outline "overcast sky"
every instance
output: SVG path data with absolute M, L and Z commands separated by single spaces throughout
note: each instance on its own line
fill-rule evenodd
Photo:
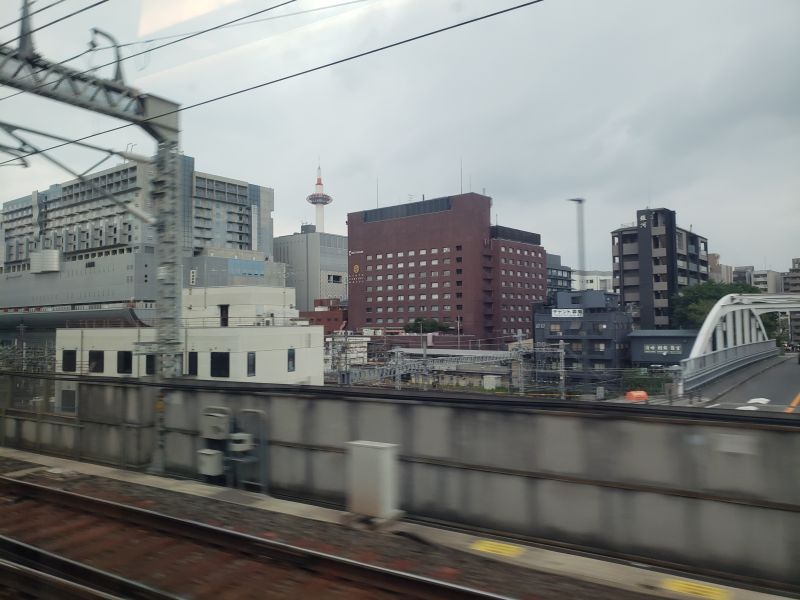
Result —
M 800 2 L 793 0 L 545 0 L 541 3 L 430 38 L 186 112 L 182 116 L 182 151 L 195 157 L 197 169 L 275 188 L 275 235 L 297 231 L 301 222 L 313 222 L 313 209 L 304 199 L 313 189 L 317 160 L 321 160 L 326 190 L 335 200 L 326 210 L 327 231 L 346 234 L 346 212 L 458 193 L 461 188 L 492 195 L 494 218 L 504 225 L 541 232 L 544 247 L 576 264 L 575 209 L 566 198 L 586 197 L 587 268 L 611 269 L 610 230 L 634 220 L 637 208 L 664 206 L 677 211 L 679 224 L 709 238 L 709 251 L 721 253 L 723 263 L 788 270 L 790 258 L 800 256 Z M 505 0 L 366 0 L 344 6 L 217 31 L 124 62 L 126 81 L 139 89 L 189 104 L 519 3 Z M 198 30 L 279 3 L 253 0 L 110 0 L 105 4 L 34 34 L 39 53 L 58 61 L 86 49 L 91 26 L 101 27 L 124 42 Z M 25 94 L 0 102 L 0 119 L 70 137 L 101 131 L 120 122 Z M 28 169 L 5 166 L 0 171 L 0 203 L 71 178 L 37 157 Z M 119 149 L 136 142 L 135 152 L 151 155 L 155 148 L 147 136 L 132 128 L 93 139 L 93 143 Z M 37 27 L 90 2 L 71 0 L 33 17 Z M 301 0 L 260 18 L 339 4 L 345 0 Z M 93 163 L 93 156 L 70 148 L 55 154 L 81 170 Z M 111 52 L 101 51 L 69 63 L 82 70 L 109 61 Z M 20 0 L 0 2 L 0 25 L 17 18 Z M 0 31 L 2 41 L 17 37 L 15 26 Z M 149 46 L 129 46 L 128 54 Z M 0 97 L 16 91 L 0 87 Z

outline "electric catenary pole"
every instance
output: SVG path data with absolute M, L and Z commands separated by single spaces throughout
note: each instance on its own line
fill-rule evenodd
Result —
M 116 49 L 116 66 L 113 79 L 103 79 L 45 59 L 36 53 L 32 34 L 30 0 L 23 0 L 18 43 L 15 48 L 7 44 L 0 45 L 0 83 L 11 87 L 138 125 L 156 141 L 157 146 L 152 191 L 152 199 L 156 214 L 154 219 L 158 238 L 158 257 L 159 261 L 157 307 L 158 313 L 157 352 L 161 362 L 160 376 L 171 377 L 180 375 L 180 363 L 177 356 L 180 350 L 179 321 L 180 316 L 181 284 L 178 277 L 180 256 L 177 235 L 179 231 L 177 201 L 179 131 L 178 104 L 160 97 L 143 93 L 125 84 L 118 45 L 110 35 L 95 28 L 93 34 L 110 40 Z M 19 154 L 22 159 L 31 152 L 29 147 L 23 145 Z

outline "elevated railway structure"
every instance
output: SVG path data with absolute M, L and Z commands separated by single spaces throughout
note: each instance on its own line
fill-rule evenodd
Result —
M 761 318 L 763 314 L 778 312 L 800 312 L 800 294 L 730 294 L 719 300 L 707 315 L 688 358 L 681 362 L 683 391 L 690 391 L 712 382 L 733 371 L 768 357 L 776 355 L 779 351 L 774 340 L 769 338 Z

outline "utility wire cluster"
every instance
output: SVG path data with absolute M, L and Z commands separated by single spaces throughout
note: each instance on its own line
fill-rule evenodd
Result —
M 544 0 L 529 0 L 529 1 L 433 30 L 338 59 L 273 79 L 235 90 L 163 113 L 149 119 L 154 120 L 177 113 L 181 113 L 280 83 L 372 55 L 485 20 L 516 11 L 539 3 Z M 26 154 L 22 158 L 63 147 L 78 142 L 131 127 L 132 123 L 122 125 L 93 133 Z M 183 38 L 143 52 L 147 52 L 200 35 L 201 31 Z M 286 2 L 269 7 L 260 12 L 274 9 L 297 0 L 288 0 Z M 0 163 L 1 166 L 19 159 L 10 159 Z M 220 25 L 202 32 L 218 29 Z M 137 56 L 142 53 L 135 53 L 127 58 Z

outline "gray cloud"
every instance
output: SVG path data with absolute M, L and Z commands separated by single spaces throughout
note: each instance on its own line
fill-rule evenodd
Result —
M 677 210 L 680 223 L 709 237 L 711 250 L 721 252 L 724 262 L 787 268 L 790 257 L 800 255 L 796 234 L 800 221 L 800 5 L 792 0 L 676 1 L 668 3 L 638 0 L 548 0 L 531 8 L 184 114 L 183 150 L 197 158 L 197 168 L 251 180 L 277 189 L 276 231 L 286 234 L 314 216 L 304 199 L 312 189 L 317 157 L 321 157 L 327 188 L 335 198 L 326 220 L 330 229 L 344 233 L 347 212 L 376 206 L 375 178 L 379 178 L 381 204 L 459 192 L 459 160 L 464 164 L 464 187 L 491 194 L 501 223 L 542 232 L 545 247 L 575 262 L 574 208 L 563 200 L 580 194 L 587 198 L 589 267 L 610 268 L 610 230 L 634 218 L 636 208 L 659 205 Z M 362 6 L 272 22 L 193 40 L 153 54 L 148 65 L 130 65 L 127 72 L 141 88 L 189 103 L 512 4 L 507 1 L 376 0 Z M 61 108 L 38 98 L 1 105 L 6 118 L 77 135 L 105 127 L 111 120 Z M 82 50 L 89 18 L 41 35 L 44 54 L 56 58 Z M 54 181 L 53 170 L 38 163 L 28 172 L 6 169 L 2 181 L 10 199 Z M 244 0 L 164 32 L 188 31 L 260 8 L 263 3 Z M 123 3 L 128 14 L 97 13 L 98 22 L 126 38 L 137 3 Z M 146 148 L 147 139 L 131 130 L 103 139 L 120 147 L 133 140 Z M 0 16 L 9 21 L 15 13 L 4 3 Z M 317 6 L 332 2 L 319 0 L 302 5 Z

